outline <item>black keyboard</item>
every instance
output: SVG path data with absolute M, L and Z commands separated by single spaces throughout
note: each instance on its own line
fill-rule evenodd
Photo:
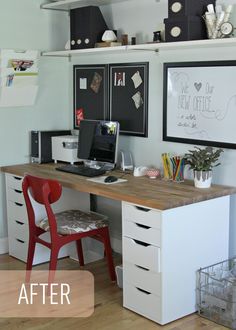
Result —
M 105 174 L 106 172 L 106 171 L 102 169 L 98 169 L 86 167 L 83 165 L 74 165 L 68 164 L 68 165 L 57 167 L 56 170 L 65 172 L 79 175 L 89 177 L 93 177 Z

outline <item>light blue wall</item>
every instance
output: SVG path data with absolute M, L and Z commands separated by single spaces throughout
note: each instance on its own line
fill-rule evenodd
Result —
M 5 108 L 0 107 L 0 166 L 10 164 L 29 162 L 29 131 L 35 129 L 59 129 L 71 127 L 71 115 L 69 108 L 68 73 L 69 62 L 61 59 L 40 57 L 39 66 L 39 92 L 34 106 L 25 107 Z M 6 0 L 0 2 L 0 48 L 23 49 L 30 49 L 47 50 L 53 47 L 58 49 L 62 48 L 68 32 L 66 27 L 67 19 L 64 13 L 57 13 L 40 9 L 41 0 Z M 0 238 L 6 236 L 6 222 L 4 177 L 1 173 L 0 178 Z

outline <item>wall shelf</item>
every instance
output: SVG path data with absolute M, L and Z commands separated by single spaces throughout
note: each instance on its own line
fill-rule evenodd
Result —
M 94 55 L 103 54 L 116 53 L 136 51 L 151 51 L 156 52 L 172 50 L 180 50 L 190 48 L 225 47 L 236 46 L 236 38 L 228 38 L 226 39 L 212 39 L 188 41 L 176 42 L 171 42 L 155 43 L 135 45 L 120 46 L 112 47 L 107 47 L 95 48 L 72 50 L 55 51 L 49 52 L 42 52 L 42 56 L 66 57 L 70 57 L 82 55 Z
M 41 5 L 41 8 L 44 9 L 59 10 L 64 11 L 68 11 L 72 9 L 88 6 L 92 5 L 97 6 L 108 5 L 123 2 L 128 1 L 130 0 L 62 0 L 58 1 L 55 1 L 50 3 L 44 4 Z

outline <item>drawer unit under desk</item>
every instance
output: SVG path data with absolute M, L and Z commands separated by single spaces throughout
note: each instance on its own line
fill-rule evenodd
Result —
M 129 237 L 143 242 L 149 243 L 156 246 L 160 247 L 161 245 L 161 237 L 160 230 L 155 228 L 150 227 L 136 222 L 127 221 L 123 221 L 123 236 Z
M 7 200 L 14 202 L 15 202 L 25 205 L 25 199 L 24 201 L 23 191 L 15 188 L 8 187 L 7 190 Z
M 151 270 L 156 272 L 160 272 L 160 248 L 156 246 L 143 242 L 127 237 L 123 236 L 122 240 L 123 242 L 123 260 Z
M 6 174 L 6 185 L 7 189 L 9 187 L 15 189 L 21 190 L 22 192 L 22 187 L 23 177 L 10 174 Z
M 161 298 L 156 295 L 152 293 L 142 289 L 124 281 L 123 286 L 124 291 L 123 300 L 123 306 L 158 323 L 161 323 Z
M 8 222 L 11 221 L 20 221 L 20 222 L 28 224 L 28 217 L 26 208 L 25 204 L 20 203 L 8 200 L 7 202 L 7 206 Z
M 161 279 L 162 273 L 158 273 L 151 270 L 126 261 L 125 259 L 123 262 L 123 277 L 128 284 L 129 282 L 129 284 L 156 295 L 161 297 Z
M 132 203 L 123 202 L 122 205 L 122 216 L 123 222 L 127 221 L 132 222 L 156 229 L 161 230 L 161 215 L 162 215 L 161 211 L 144 207 L 139 205 L 131 204 Z

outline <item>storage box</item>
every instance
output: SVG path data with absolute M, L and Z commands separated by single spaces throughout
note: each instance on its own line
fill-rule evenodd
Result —
M 181 17 L 174 19 L 164 19 L 165 27 L 165 41 L 169 42 L 180 41 L 194 40 L 207 39 L 207 35 L 205 23 L 202 17 L 194 16 L 183 16 L 185 17 Z
M 108 28 L 99 7 L 95 6 L 86 6 L 88 7 L 83 7 L 71 10 L 70 13 L 70 23 L 71 45 L 71 49 L 76 49 L 93 48 L 97 42 L 100 42 L 103 34 Z
M 175 18 L 181 16 L 202 16 L 207 10 L 207 4 L 211 4 L 215 5 L 216 0 L 169 0 L 168 3 L 168 17 L 171 18 Z
M 69 135 L 67 136 L 56 136 L 52 137 L 52 158 L 56 164 L 58 160 L 59 161 L 70 162 L 68 163 L 74 164 L 74 162 L 77 162 L 81 160 L 77 157 L 78 143 L 78 136 L 73 136 Z
M 197 301 L 198 311 L 200 315 L 209 319 L 215 322 L 223 325 L 232 329 L 236 329 L 236 258 L 232 258 L 224 261 L 199 270 L 197 276 Z

